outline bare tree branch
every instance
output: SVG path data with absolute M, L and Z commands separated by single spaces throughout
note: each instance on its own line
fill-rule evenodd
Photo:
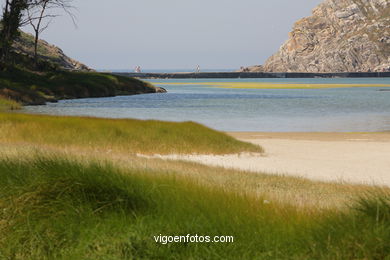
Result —
M 71 19 L 75 27 L 77 27 L 76 22 L 76 17 L 73 12 L 75 9 L 72 5 L 72 0 L 31 0 L 29 7 L 26 12 L 27 14 L 25 21 L 23 21 L 23 24 L 30 24 L 33 29 L 35 33 L 34 50 L 34 56 L 35 64 L 38 65 L 38 48 L 39 36 L 43 31 L 47 29 L 54 18 L 60 16 L 57 12 L 61 11 L 67 14 Z M 48 18 L 49 22 L 45 22 Z

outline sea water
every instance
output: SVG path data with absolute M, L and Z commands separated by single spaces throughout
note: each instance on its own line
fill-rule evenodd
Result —
M 390 84 L 390 78 L 372 78 L 344 79 L 222 79 L 148 80 L 157 85 L 166 89 L 168 93 L 81 99 L 65 100 L 41 106 L 26 106 L 26 112 L 43 114 L 88 116 L 114 118 L 125 118 L 152 119 L 170 121 L 194 121 L 222 131 L 268 131 L 272 132 L 311 131 L 341 132 L 380 131 L 390 130 L 390 91 L 383 91 L 385 87 L 330 88 L 318 89 L 255 89 L 214 87 L 212 83 L 230 82 L 237 83 L 256 82 L 266 84 L 284 83 L 305 84 Z

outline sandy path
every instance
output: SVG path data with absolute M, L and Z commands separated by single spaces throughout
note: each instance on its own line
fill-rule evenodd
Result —
M 233 136 L 241 140 L 259 144 L 265 148 L 265 155 L 234 155 L 220 156 L 198 155 L 183 156 L 171 155 L 163 158 L 188 160 L 210 165 L 252 171 L 299 176 L 317 180 L 384 185 L 390 186 L 390 133 L 355 133 L 351 134 L 335 133 L 229 133 Z

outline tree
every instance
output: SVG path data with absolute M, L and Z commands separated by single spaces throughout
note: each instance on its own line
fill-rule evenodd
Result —
M 0 55 L 0 61 L 4 63 L 7 61 L 13 43 L 15 39 L 19 34 L 18 28 L 22 25 L 23 21 L 22 19 L 24 11 L 28 8 L 31 1 L 29 0 L 6 0 L 5 6 L 3 10 L 3 16 L 1 21 L 0 42 L 0 46 L 1 50 Z
M 70 3 L 74 0 L 33 0 L 30 5 L 27 9 L 27 20 L 33 29 L 35 38 L 34 43 L 34 60 L 36 67 L 38 63 L 38 49 L 39 35 L 46 29 L 47 29 L 50 23 L 53 19 L 59 15 L 55 13 L 57 10 L 61 10 L 68 14 L 71 18 L 75 25 L 75 17 L 71 11 L 74 7 Z M 44 21 L 50 19 L 46 22 Z

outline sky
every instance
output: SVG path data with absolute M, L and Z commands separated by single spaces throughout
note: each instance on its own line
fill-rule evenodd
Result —
M 188 0 L 74 0 L 75 12 L 77 19 L 77 29 L 73 24 L 71 19 L 65 15 L 56 18 L 42 35 L 43 39 L 62 48 L 67 55 L 88 65 L 93 68 L 102 70 L 131 69 L 138 65 L 143 69 L 193 69 L 199 64 L 202 69 L 236 69 L 242 66 L 261 64 L 270 56 L 278 50 L 282 43 L 286 40 L 294 22 L 303 17 L 310 15 L 313 8 L 319 4 L 321 0 Z M 23 30 L 32 31 L 27 25 Z

